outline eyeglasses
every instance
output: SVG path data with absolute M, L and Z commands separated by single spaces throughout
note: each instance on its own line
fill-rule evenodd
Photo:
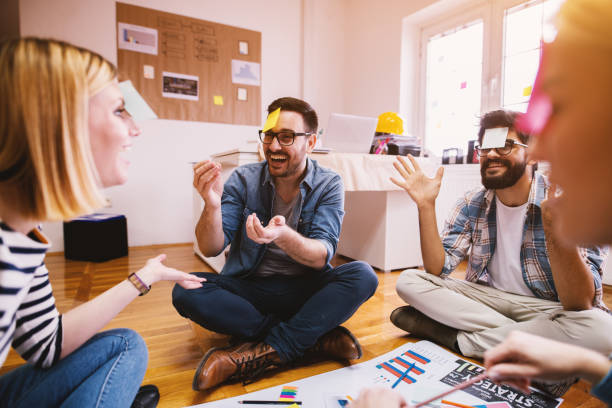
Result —
M 527 145 L 516 141 L 512 139 L 507 139 L 505 145 L 502 147 L 494 148 L 498 155 L 503 156 L 510 154 L 513 149 L 514 145 L 521 146 L 527 148 Z M 474 146 L 478 156 L 486 156 L 493 149 L 489 148 L 482 148 L 479 146 Z
M 276 133 L 277 132 L 268 131 L 264 132 L 260 130 L 259 133 L 259 138 L 263 144 L 269 144 L 273 143 L 275 137 L 281 146 L 289 146 L 293 144 L 296 136 L 308 136 L 313 133 L 298 133 L 291 131 L 283 131 Z

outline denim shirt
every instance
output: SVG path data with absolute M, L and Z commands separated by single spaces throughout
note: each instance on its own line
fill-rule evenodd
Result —
M 272 212 L 275 189 L 266 161 L 239 166 L 231 175 L 224 186 L 221 205 L 224 240 L 224 248 L 231 244 L 229 255 L 221 273 L 230 276 L 245 276 L 256 270 L 266 251 L 267 245 L 256 243 L 247 236 L 245 224 L 247 217 L 254 212 L 266 226 L 274 215 Z M 327 249 L 326 268 L 330 267 L 329 263 L 336 251 L 344 212 L 344 187 L 340 176 L 331 170 L 319 166 L 316 161 L 308 158 L 306 174 L 300 183 L 301 200 L 297 204 L 300 215 L 297 230 L 303 237 L 319 240 Z
M 495 191 L 481 188 L 468 193 L 458 201 L 446 222 L 441 237 L 445 253 L 445 263 L 440 276 L 444 278 L 449 275 L 469 253 L 469 259 L 465 280 L 487 284 L 489 280 L 487 267 L 495 251 L 497 233 Z M 524 225 L 520 256 L 523 280 L 536 297 L 553 301 L 559 301 L 549 260 L 544 228 L 542 220 L 541 203 L 546 196 L 549 185 L 545 176 L 537 171 L 531 185 Z M 608 310 L 602 299 L 602 265 L 608 253 L 608 247 L 578 247 L 580 255 L 592 273 L 595 292 L 592 305 L 608 312 Z

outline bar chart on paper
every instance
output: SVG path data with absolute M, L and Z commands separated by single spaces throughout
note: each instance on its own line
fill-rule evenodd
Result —
M 399 379 L 404 382 L 410 384 L 416 383 L 419 376 L 425 374 L 426 365 L 432 361 L 430 359 L 411 350 L 407 351 L 388 360 L 383 361 L 375 366 L 378 370 L 376 379 L 375 377 L 372 383 L 380 385 L 387 384 L 392 385 Z M 405 374 L 407 369 L 409 373 Z
M 407 343 L 385 354 L 371 360 L 293 382 L 285 385 L 272 387 L 229 399 L 202 404 L 198 407 L 230 408 L 243 406 L 239 401 L 274 400 L 284 401 L 289 405 L 300 402 L 302 407 L 346 408 L 366 387 L 377 386 L 396 390 L 408 403 L 415 404 L 426 400 L 464 382 L 477 377 L 484 371 L 482 367 L 451 353 L 429 341 L 420 341 L 416 343 Z M 465 388 L 450 395 L 444 404 L 440 399 L 432 402 L 429 407 L 441 408 L 449 402 L 459 406 L 468 406 L 476 408 L 558 408 L 562 401 L 533 390 L 529 396 L 505 384 L 497 384 L 488 379 L 478 379 Z

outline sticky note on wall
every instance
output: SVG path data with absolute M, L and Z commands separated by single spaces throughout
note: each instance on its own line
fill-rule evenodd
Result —
M 213 99 L 214 105 L 224 105 L 223 96 L 215 95 L 214 94 Z

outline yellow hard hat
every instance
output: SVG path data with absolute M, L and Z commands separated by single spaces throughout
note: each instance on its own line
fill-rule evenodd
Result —
M 379 115 L 377 125 L 376 132 L 383 133 L 387 133 L 399 135 L 403 135 L 403 121 L 401 117 L 397 113 L 391 112 L 386 112 Z

